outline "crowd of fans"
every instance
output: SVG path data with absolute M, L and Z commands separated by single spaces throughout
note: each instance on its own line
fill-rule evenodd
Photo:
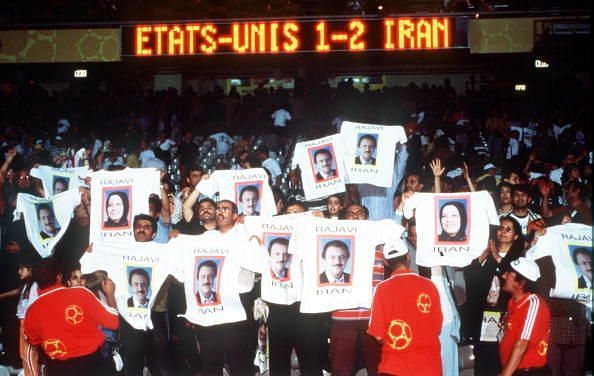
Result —
M 467 281 L 463 290 L 452 281 L 456 309 L 461 316 L 460 343 L 474 343 L 476 375 L 497 374 L 501 368 L 493 343 L 483 343 L 476 337 L 484 309 L 506 311 L 508 295 L 490 296 L 489 288 L 494 276 L 501 277 L 507 263 L 522 256 L 548 226 L 571 222 L 592 225 L 592 132 L 588 125 L 590 92 L 571 80 L 559 80 L 537 93 L 523 96 L 494 86 L 458 94 L 446 79 L 443 85 L 415 85 L 358 91 L 349 80 L 337 86 L 297 84 L 295 91 L 260 86 L 251 94 L 241 97 L 233 87 L 227 94 L 219 87 L 201 96 L 190 87 L 179 93 L 172 89 L 155 93 L 135 87 L 92 87 L 49 93 L 34 85 L 12 87 L 0 97 L 1 145 L 0 196 L 1 229 L 0 284 L 2 340 L 6 353 L 2 362 L 20 368 L 16 310 L 23 284 L 28 294 L 35 282 L 30 269 L 40 261 L 27 239 L 22 221 L 13 222 L 16 197 L 20 192 L 43 196 L 40 182 L 28 174 L 32 167 L 44 164 L 59 167 L 89 166 L 92 170 L 116 170 L 128 167 L 156 167 L 162 170 L 165 200 L 152 199 L 152 212 L 137 221 L 158 219 L 167 205 L 167 232 L 197 234 L 220 226 L 212 217 L 216 202 L 200 200 L 192 191 L 203 176 L 215 170 L 265 167 L 271 176 L 271 184 L 279 213 L 316 209 L 324 216 L 353 219 L 379 219 L 374 208 L 361 205 L 366 192 L 356 185 L 348 186 L 346 193 L 315 202 L 305 202 L 298 174 L 289 168 L 295 142 L 336 133 L 344 120 L 405 126 L 408 139 L 403 151 L 407 156 L 402 182 L 382 202 L 395 210 L 394 219 L 407 228 L 407 240 L 412 248 L 416 248 L 416 221 L 402 219 L 398 213 L 411 193 L 487 190 L 495 200 L 502 221 L 481 258 L 460 272 Z M 547 299 L 550 308 L 552 329 L 549 364 L 557 376 L 561 369 L 573 369 L 582 375 L 586 367 L 587 345 L 591 341 L 590 318 L 581 304 L 569 300 Z M 76 262 L 89 246 L 89 193 L 83 189 L 83 198 L 64 237 L 54 249 L 65 285 L 80 285 Z M 197 353 L 188 351 L 187 329 L 174 314 L 179 312 L 172 301 L 169 310 L 172 324 L 165 338 L 171 348 L 159 366 L 147 363 L 153 374 L 198 372 L 202 366 Z M 318 343 L 321 356 L 311 368 L 335 370 L 332 351 Z M 317 318 L 310 324 L 319 329 L 318 336 L 330 335 L 330 318 Z M 543 273 L 537 290 L 542 292 L 551 287 L 550 275 Z M 435 272 L 418 268 L 423 276 Z M 258 333 L 253 331 L 254 344 Z

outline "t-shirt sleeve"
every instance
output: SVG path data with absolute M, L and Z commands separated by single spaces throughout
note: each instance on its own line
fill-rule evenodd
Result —
M 372 304 L 371 316 L 367 332 L 374 337 L 378 337 L 384 340 L 386 331 L 386 321 L 384 316 L 383 301 L 383 290 L 380 286 L 376 289 Z
M 494 225 L 499 225 L 499 218 L 496 207 L 493 200 L 491 196 L 486 190 L 480 193 L 482 194 L 479 200 L 483 201 L 489 224 Z
M 37 345 L 41 343 L 41 334 L 39 324 L 40 320 L 35 314 L 35 310 L 30 306 L 26 313 L 23 325 L 24 327 L 24 334 L 27 339 L 27 341 L 33 345 Z
M 540 304 L 544 303 L 535 295 L 531 295 L 528 299 L 528 308 L 526 311 L 526 316 L 524 320 L 524 323 L 520 337 L 520 339 L 526 340 L 532 342 L 534 334 L 538 332 L 534 330 L 537 324 L 538 319 L 538 314 L 540 310 Z
M 211 198 L 213 197 L 218 190 L 216 173 L 215 175 L 214 173 L 209 179 L 203 179 L 197 184 L 196 188 L 200 193 Z
M 85 299 L 87 300 L 90 310 L 94 314 L 97 324 L 105 328 L 114 330 L 118 328 L 119 324 L 119 319 L 117 310 L 108 306 L 104 304 L 95 296 L 88 290 L 84 289 L 81 289 L 81 292 L 86 295 Z
M 406 219 L 410 219 L 414 214 L 414 209 L 416 208 L 419 195 L 419 193 L 416 193 L 406 201 L 404 205 L 403 212 L 404 216 Z

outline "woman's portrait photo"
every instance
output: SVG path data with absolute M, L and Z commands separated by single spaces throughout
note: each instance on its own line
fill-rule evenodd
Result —
M 442 199 L 437 200 L 437 205 L 439 209 L 436 223 L 438 223 L 437 230 L 437 243 L 444 242 L 466 242 L 468 238 L 468 217 L 467 213 L 468 201 L 467 199 Z
M 121 188 L 117 190 L 104 190 L 104 212 L 103 219 L 104 217 L 103 226 L 104 228 L 125 227 L 129 226 L 130 205 L 129 201 L 130 193 L 130 188 L 122 189 Z

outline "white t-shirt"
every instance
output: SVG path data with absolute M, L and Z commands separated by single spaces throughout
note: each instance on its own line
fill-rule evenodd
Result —
M 216 151 L 217 155 L 223 155 L 227 154 L 231 146 L 233 145 L 234 141 L 229 135 L 223 132 L 219 132 L 214 134 L 208 137 L 214 139 L 216 142 Z
M 20 319 L 24 319 L 26 312 L 28 308 L 37 298 L 39 294 L 39 286 L 37 282 L 33 282 L 29 290 L 28 297 L 25 297 L 25 286 L 21 289 L 20 298 L 17 307 L 16 316 Z
M 209 326 L 246 320 L 246 314 L 239 297 L 242 289 L 241 273 L 242 269 L 255 270 L 256 251 L 249 247 L 245 234 L 236 226 L 228 233 L 223 234 L 215 230 L 206 232 L 198 236 L 181 235 L 167 244 L 177 251 L 176 261 L 178 270 L 176 277 L 184 283 L 187 309 L 183 317 L 195 324 L 203 326 Z
M 238 170 L 219 170 L 214 172 L 209 179 L 202 179 L 199 183 L 196 188 L 200 193 L 212 198 L 218 194 L 218 200 L 229 200 L 233 202 L 237 205 L 239 214 L 250 215 L 259 215 L 270 216 L 276 214 L 276 207 L 271 189 L 268 183 L 268 174 L 261 168 Z
M 27 194 L 21 193 L 17 195 L 16 207 L 14 213 L 14 219 L 18 220 L 23 214 L 26 230 L 27 238 L 39 254 L 44 258 L 53 254 L 53 248 L 60 240 L 65 233 L 72 218 L 74 208 L 80 204 L 80 194 L 78 190 L 69 190 L 56 195 L 51 199 L 46 199 Z
M 49 166 L 42 166 L 30 169 L 30 175 L 41 180 L 43 185 L 44 195 L 47 198 L 51 198 L 55 194 L 54 189 L 64 191 L 72 189 L 77 189 L 84 184 L 84 179 L 90 175 L 91 171 L 88 167 L 66 168 L 56 168 Z
M 150 149 L 146 149 L 146 150 L 141 151 L 138 157 L 139 160 L 141 164 L 141 167 L 149 160 L 153 158 L 155 158 L 155 156 L 154 152 Z
M 404 213 L 405 218 L 412 218 L 414 209 L 417 226 L 417 265 L 429 267 L 445 265 L 462 267 L 470 264 L 474 258 L 479 257 L 487 246 L 489 235 L 489 225 L 499 225 L 499 219 L 496 208 L 491 197 L 487 191 L 478 192 L 434 194 L 430 193 L 416 193 L 405 202 Z
M 300 264 L 288 252 L 288 243 L 293 233 L 294 227 L 298 220 L 304 216 L 309 216 L 306 212 L 297 214 L 270 217 L 246 217 L 244 223 L 250 242 L 259 248 L 257 264 L 258 268 L 257 272 L 262 275 L 261 290 L 261 296 L 263 300 L 276 304 L 289 305 L 300 300 L 302 279 Z
M 267 169 L 270 172 L 271 176 L 272 183 L 275 184 L 276 180 L 277 177 L 282 174 L 282 172 L 279 164 L 276 160 L 272 158 L 269 158 L 262 162 L 262 167 Z
M 279 109 L 279 110 L 274 111 L 270 117 L 274 119 L 273 123 L 275 127 L 286 127 L 287 125 L 287 121 L 289 121 L 292 119 L 291 114 L 287 111 L 283 109 Z
M 344 149 L 342 143 L 342 136 L 336 134 L 313 140 L 297 143 L 295 147 L 292 163 L 292 168 L 300 167 L 304 192 L 307 200 L 313 200 L 328 196 L 337 193 L 345 192 L 346 174 L 343 162 Z
M 555 286 L 550 292 L 551 297 L 571 299 L 578 301 L 591 309 L 592 305 L 592 226 L 574 223 L 549 227 L 545 235 L 539 238 L 536 244 L 525 253 L 528 258 L 537 259 L 551 255 L 555 269 Z
M 541 216 L 537 213 L 532 212 L 529 208 L 528 210 L 528 214 L 525 216 L 521 217 L 513 213 L 513 210 L 510 211 L 502 214 L 501 213 L 500 217 L 509 216 L 515 219 L 520 225 L 522 232 L 522 233 L 525 237 L 527 235 L 527 231 L 528 225 L 529 223 L 536 220 L 541 219 Z
M 519 155 L 519 143 L 516 139 L 512 138 L 510 138 L 506 154 L 506 159 L 510 159 Z
M 394 166 L 396 143 L 405 143 L 407 140 L 404 128 L 400 126 L 392 126 L 358 123 L 346 121 L 342 123 L 341 132 L 345 153 L 345 164 L 349 183 L 358 184 L 362 183 L 385 187 L 391 187 Z
M 153 242 L 135 242 L 132 247 L 97 245 L 93 244 L 93 252 L 85 253 L 80 260 L 81 266 L 81 272 L 86 274 L 99 270 L 105 270 L 116 285 L 115 296 L 118 310 L 122 317 L 134 328 L 140 330 L 147 330 L 153 328 L 150 316 L 150 309 L 153 305 L 160 289 L 168 275 L 176 271 L 173 264 L 175 251 L 166 245 Z
M 160 179 L 159 172 L 152 168 L 127 168 L 119 171 L 97 171 L 92 174 L 91 196 L 93 197 L 91 204 L 90 235 L 90 242 L 95 244 L 104 243 L 111 243 L 134 242 L 132 225 L 134 216 L 138 214 L 149 214 L 149 205 L 148 201 L 150 194 L 154 193 L 160 195 Z
M 376 247 L 395 235 L 399 238 L 403 229 L 390 220 L 378 221 L 358 221 L 322 219 L 313 217 L 303 217 L 298 222 L 290 242 L 289 251 L 295 258 L 292 262 L 302 261 L 303 283 L 300 310 L 305 313 L 326 312 L 342 309 L 370 308 L 373 292 L 372 281 Z M 406 244 L 402 241 L 401 247 L 406 248 Z

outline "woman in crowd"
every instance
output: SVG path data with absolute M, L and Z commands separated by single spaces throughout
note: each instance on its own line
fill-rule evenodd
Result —
M 497 206 L 498 214 L 501 215 L 509 212 L 513 209 L 512 204 L 512 197 L 511 193 L 512 189 L 512 185 L 506 182 L 502 182 L 497 188 L 498 192 L 498 208 Z
M 503 281 L 501 276 L 504 265 L 521 256 L 523 252 L 523 238 L 520 225 L 517 221 L 510 217 L 502 217 L 495 236 L 495 240 L 489 240 L 489 245 L 482 254 L 463 270 L 465 275 L 467 299 L 463 307 L 462 331 L 463 335 L 474 343 L 475 375 L 497 375 L 500 370 L 500 364 L 497 339 L 489 335 L 483 328 L 483 318 L 495 326 L 501 320 L 506 309 L 509 295 L 501 290 Z

